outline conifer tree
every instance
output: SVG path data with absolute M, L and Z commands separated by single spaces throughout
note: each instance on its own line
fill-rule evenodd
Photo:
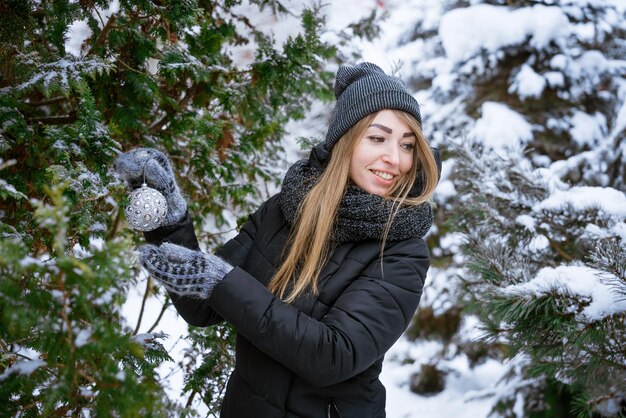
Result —
M 618 416 L 625 413 L 626 343 L 625 208 L 626 67 L 622 59 L 626 50 L 626 22 L 624 5 L 614 1 L 570 0 L 543 2 L 505 0 L 463 3 L 442 0 L 440 20 L 424 17 L 404 41 L 421 40 L 422 57 L 408 62 L 424 113 L 426 135 L 444 151 L 444 176 L 435 197 L 437 222 L 428 239 L 434 256 L 430 282 L 408 337 L 414 339 L 439 339 L 443 346 L 437 358 L 421 360 L 425 366 L 440 365 L 439 380 L 454 356 L 464 356 L 475 367 L 490 357 L 507 361 L 511 372 L 486 396 L 495 394 L 492 415 L 506 417 Z M 485 339 L 468 339 L 464 332 L 479 317 Z
M 122 210 L 127 188 L 112 175 L 112 163 L 119 153 L 138 146 L 158 148 L 169 156 L 199 228 L 206 222 L 219 226 L 226 222 L 225 209 L 244 215 L 260 197 L 263 182 L 276 181 L 275 159 L 279 157 L 286 122 L 302 117 L 312 99 L 330 99 L 331 75 L 323 70 L 323 62 L 333 56 L 335 49 L 319 40 L 322 23 L 318 9 L 304 9 L 299 16 L 301 31 L 279 45 L 249 18 L 251 13 L 294 14 L 277 1 L 226 2 L 197 0 L 120 2 L 98 1 L 25 1 L 3 2 L 0 6 L 0 401 L 2 414 L 26 416 L 194 416 L 189 404 L 198 395 L 213 412 L 231 359 L 229 328 L 192 329 L 190 357 L 202 352 L 202 362 L 189 362 L 185 389 L 189 403 L 168 399 L 155 368 L 170 357 L 161 344 L 165 336 L 157 332 L 138 335 L 119 313 L 129 287 L 138 285 L 132 248 L 143 239 L 125 227 Z M 77 55 L 67 52 L 70 26 L 78 22 L 89 29 Z M 244 66 L 233 57 L 233 50 L 245 48 L 249 56 Z M 201 234 L 203 244 L 210 248 L 220 240 L 213 234 Z M 147 296 L 160 291 L 148 283 Z

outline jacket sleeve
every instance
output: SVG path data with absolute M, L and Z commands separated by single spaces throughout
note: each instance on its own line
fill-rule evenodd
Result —
M 226 243 L 215 253 L 234 266 L 243 266 L 246 260 L 256 232 L 257 218 L 263 215 L 265 204 L 244 223 L 237 236 Z M 215 312 L 207 300 L 181 296 L 169 293 L 175 307 L 184 320 L 191 325 L 202 327 L 212 325 L 222 321 L 221 317 Z M 146 240 L 151 243 L 158 245 L 164 242 L 168 242 L 186 247 L 195 250 L 200 250 L 193 226 L 193 222 L 187 213 L 180 222 L 174 225 L 160 228 L 144 233 Z
M 215 253 L 217 255 L 235 267 L 243 267 L 247 259 L 256 236 L 257 227 L 262 221 L 267 211 L 270 201 L 278 197 L 274 196 L 269 199 L 258 208 L 253 214 L 249 216 L 237 235 L 219 248 Z
M 295 307 L 282 301 L 269 292 L 262 284 L 241 269 L 235 268 L 215 288 L 209 300 L 216 311 L 259 349 L 316 386 L 327 386 L 341 382 L 354 376 L 365 370 L 384 354 L 401 335 L 409 324 L 419 301 L 429 262 L 428 248 L 422 239 L 412 239 L 387 247 L 382 261 L 378 258 L 365 268 L 362 274 L 348 286 L 321 320 L 316 320 L 302 313 Z
M 190 214 L 188 212 L 183 219 L 175 224 L 144 233 L 147 242 L 157 245 L 167 242 L 186 247 L 193 250 L 200 250 Z M 217 323 L 222 320 L 219 316 L 210 306 L 205 300 L 181 296 L 168 292 L 171 299 L 176 309 L 183 319 L 191 325 L 198 326 L 205 326 Z

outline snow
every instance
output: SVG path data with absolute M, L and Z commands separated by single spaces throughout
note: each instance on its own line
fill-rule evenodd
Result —
M 80 59 L 76 58 L 71 55 L 67 55 L 66 57 L 57 61 L 43 64 L 39 64 L 39 72 L 33 74 L 29 80 L 18 85 L 11 87 L 11 86 L 0 89 L 0 94 L 6 93 L 10 90 L 19 91 L 27 91 L 37 85 L 41 85 L 44 90 L 48 90 L 55 88 L 54 83 L 60 84 L 60 88 L 65 91 L 69 89 L 69 84 L 70 80 L 78 80 L 86 73 L 97 73 L 108 72 L 113 68 L 112 65 L 99 58 Z M 24 56 L 18 55 L 16 59 L 24 59 Z
M 96 305 L 107 305 L 111 303 L 113 299 L 113 298 L 119 291 L 120 290 L 114 288 L 110 288 L 104 292 L 101 296 L 94 300 L 93 299 L 93 304 Z
M 541 251 L 549 247 L 549 240 L 545 235 L 539 234 L 535 236 L 534 236 L 532 240 L 529 242 L 528 247 L 529 250 L 535 252 Z
M 586 162 L 587 162 L 591 165 L 596 165 L 599 163 L 597 154 L 593 151 L 586 151 L 574 155 L 565 160 L 561 160 L 551 163 L 547 171 L 546 177 L 549 178 L 556 178 L 554 177 L 562 178 L 566 176 L 568 172 Z M 567 189 L 567 186 L 563 185 L 556 188 L 563 190 Z M 552 192 L 554 188 L 550 188 L 550 192 Z M 555 174 L 552 177 L 550 173 Z
M 85 40 L 92 35 L 92 32 L 88 25 L 86 20 L 78 20 L 73 22 L 70 26 L 66 36 L 65 48 L 67 52 L 73 55 L 78 57 L 82 55 L 82 45 Z
M 458 356 L 448 361 L 441 361 L 436 365 L 440 369 L 446 371 L 445 390 L 437 394 L 429 396 L 424 396 L 413 393 L 410 389 L 410 378 L 412 374 L 418 372 L 422 363 L 431 358 L 435 358 L 441 349 L 440 343 L 430 342 L 414 343 L 403 338 L 397 341 L 388 352 L 380 378 L 387 390 L 387 403 L 386 408 L 387 416 L 394 418 L 447 417 L 453 416 L 485 417 L 489 414 L 493 401 L 489 396 L 476 396 L 485 392 L 493 392 L 495 383 L 503 377 L 504 369 L 500 363 L 493 360 L 488 360 L 481 364 L 471 367 L 466 356 Z M 416 362 L 406 362 L 407 358 Z
M 78 348 L 82 347 L 88 343 L 93 333 L 93 331 L 89 328 L 85 328 L 87 329 L 75 329 L 74 331 L 76 335 L 75 340 L 75 346 Z
M 569 21 L 560 8 L 537 5 L 527 8 L 512 9 L 505 7 L 481 4 L 464 8 L 455 9 L 447 13 L 442 17 L 439 32 L 445 50 L 448 57 L 455 62 L 460 62 L 468 59 L 484 50 L 495 52 L 505 47 L 520 44 L 530 38 L 530 45 L 538 49 L 545 48 L 551 42 L 562 42 L 569 32 Z
M 440 238 L 440 247 L 445 250 L 448 250 L 455 253 L 459 252 L 463 241 L 463 234 L 456 232 L 448 233 Z
M 612 130 L 610 136 L 611 139 L 614 139 L 616 137 L 626 129 L 626 83 L 622 83 L 620 87 L 619 94 L 622 99 L 622 104 L 619 110 Z
M 515 220 L 515 222 L 521 225 L 522 225 L 531 232 L 535 232 L 535 219 L 529 215 L 519 215 Z
M 582 149 L 585 145 L 592 146 L 606 138 L 607 126 L 606 118 L 602 114 L 598 113 L 592 116 L 582 111 L 575 111 L 569 121 L 571 125 L 570 133 L 572 138 Z
M 435 199 L 439 202 L 444 202 L 448 199 L 451 198 L 457 194 L 457 192 L 453 183 L 450 179 L 453 172 L 454 172 L 455 162 L 455 158 L 449 158 L 442 162 L 442 166 L 441 175 L 435 194 Z
M 4 180 L 0 178 L 0 188 L 4 190 L 10 194 L 15 196 L 19 196 L 26 199 L 26 195 L 16 190 L 14 186 L 8 183 Z
M 622 242 L 626 242 L 626 223 L 624 222 L 619 222 L 611 228 L 611 232 L 615 235 L 620 237 L 622 241 Z
M 514 80 L 509 89 L 509 93 L 517 93 L 522 100 L 529 98 L 539 98 L 545 89 L 547 83 L 545 78 L 535 72 L 529 65 L 525 64 L 521 68 Z
M 29 255 L 26 256 L 20 260 L 20 266 L 23 267 L 27 267 L 33 265 L 41 265 L 42 263 L 41 261 Z
M 148 298 L 139 332 L 133 339 L 142 345 L 151 344 L 150 340 L 157 337 L 166 350 L 175 361 L 171 362 L 163 362 L 157 369 L 158 374 L 165 379 L 160 380 L 171 400 L 180 400 L 184 381 L 184 376 L 182 368 L 176 362 L 183 359 L 185 349 L 189 348 L 190 344 L 185 338 L 188 334 L 188 325 L 179 315 L 173 306 L 168 307 L 157 327 L 153 332 L 147 332 L 156 320 L 164 303 L 162 290 L 158 296 Z M 122 308 L 122 314 L 131 330 L 135 328 L 138 319 L 147 277 L 143 270 L 138 279 L 139 284 L 130 288 L 128 297 Z M 207 410 L 202 402 L 198 401 L 193 403 L 193 408 L 202 416 L 207 416 Z M 167 334 L 170 338 L 164 338 Z
M 562 54 L 556 55 L 550 62 L 551 68 L 563 72 L 564 76 L 571 81 L 571 86 L 565 91 L 560 91 L 560 96 L 567 99 L 576 99 L 585 94 L 598 95 L 602 93 L 598 88 L 602 82 L 602 77 L 607 73 L 613 72 L 624 65 L 622 61 L 611 61 L 606 59 L 600 51 L 589 50 L 584 52 L 576 57 L 567 57 Z
M 9 375 L 14 374 L 31 375 L 38 367 L 44 367 L 47 363 L 42 360 L 37 359 L 33 360 L 20 360 L 15 363 L 9 367 L 0 374 L 0 382 L 6 379 Z
M 545 73 L 544 72 L 543 76 L 551 88 L 555 88 L 563 87 L 565 84 L 565 78 L 562 72 L 553 71 L 549 71 Z
M 540 202 L 533 207 L 533 211 L 559 211 L 568 206 L 575 210 L 580 211 L 595 209 L 600 209 L 608 215 L 621 219 L 626 218 L 626 196 L 624 193 L 612 188 L 581 186 L 577 186 L 567 190 L 557 190 L 546 199 Z
M 437 201 L 443 202 L 457 195 L 458 193 L 452 181 L 448 180 L 440 181 L 437 187 L 435 194 Z
M 79 57 L 83 56 L 88 51 L 83 51 L 82 45 L 85 40 L 92 35 L 92 32 L 88 25 L 86 20 L 76 20 L 69 25 L 65 40 L 65 48 L 66 52 L 74 56 Z M 93 6 L 97 13 L 92 13 L 94 18 L 99 22 L 99 27 L 102 28 L 106 25 L 111 16 L 119 10 L 119 0 L 112 0 L 106 9 L 102 9 L 97 6 Z
M 463 274 L 460 270 L 453 268 L 440 269 L 433 267 L 428 271 L 420 304 L 423 307 L 427 306 L 432 309 L 434 315 L 442 315 L 453 306 L 453 302 L 446 295 L 455 291 L 455 283 L 449 279 L 456 274 Z
M 577 315 L 578 319 L 585 322 L 599 321 L 608 316 L 626 312 L 626 299 L 616 293 L 610 283 L 620 280 L 614 276 L 586 266 L 570 265 L 563 265 L 556 267 L 543 267 L 532 280 L 524 283 L 509 286 L 501 290 L 503 294 L 520 296 L 528 298 L 539 297 L 555 293 L 572 299 L 572 303 L 579 304 L 583 301 L 588 301 Z M 572 311 L 577 312 L 581 306 L 573 306 Z
M 481 141 L 484 145 L 495 150 L 502 150 L 511 148 L 515 148 L 532 140 L 533 136 L 532 129 L 532 125 L 524 119 L 522 115 L 503 104 L 495 102 L 487 101 L 482 104 L 481 110 L 482 116 L 478 119 L 468 135 L 471 137 Z

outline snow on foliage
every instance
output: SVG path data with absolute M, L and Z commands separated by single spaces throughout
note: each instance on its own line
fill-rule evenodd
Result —
M 531 7 L 515 9 L 482 4 L 463 8 L 459 8 L 448 12 L 442 17 L 439 32 L 446 55 L 455 62 L 460 62 L 468 59 L 484 50 L 494 53 L 506 47 L 518 45 L 529 40 L 530 45 L 537 49 L 545 48 L 551 42 L 562 42 L 569 32 L 568 20 L 565 14 L 560 8 L 537 5 Z
M 114 69 L 113 65 L 99 58 L 90 58 L 82 59 L 74 57 L 70 55 L 53 62 L 43 62 L 43 58 L 33 52 L 28 54 L 19 54 L 14 58 L 26 65 L 35 65 L 38 70 L 26 81 L 18 85 L 0 89 L 0 94 L 6 94 L 13 90 L 13 94 L 29 91 L 37 86 L 49 94 L 58 91 L 65 92 L 82 79 L 85 74 L 92 75 L 106 73 Z
M 517 93 L 522 100 L 529 98 L 537 98 L 541 96 L 547 84 L 546 78 L 536 73 L 530 66 L 525 64 L 521 68 L 508 89 L 509 93 Z
M 47 363 L 45 361 L 38 359 L 32 360 L 20 360 L 15 363 L 4 370 L 0 375 L 0 381 L 6 380 L 7 377 L 12 374 L 30 375 L 38 368 L 46 366 Z
M 620 314 L 626 312 L 626 300 L 616 293 L 612 284 L 620 279 L 605 272 L 582 265 L 562 265 L 557 267 L 546 267 L 540 270 L 535 277 L 525 283 L 509 286 L 501 290 L 503 294 L 515 295 L 530 299 L 543 296 L 556 294 L 567 297 L 571 302 L 569 309 L 577 315 L 582 327 L 584 323 L 602 320 L 608 316 Z
M 566 208 L 570 208 L 576 211 L 580 211 L 596 209 L 602 211 L 604 215 L 619 220 L 626 218 L 626 196 L 624 193 L 612 188 L 577 186 L 565 191 L 561 190 L 557 190 L 547 198 L 534 206 L 534 211 L 560 211 Z
M 571 394 L 581 409 L 610 416 L 610 404 L 620 403 L 625 394 L 613 386 L 622 376 L 617 368 L 603 368 L 603 358 L 626 365 L 615 349 L 604 350 L 609 341 L 623 341 L 623 302 L 624 283 L 619 268 L 626 236 L 624 170 L 626 115 L 625 19 L 626 3 L 619 0 L 553 0 L 538 6 L 529 1 L 497 2 L 471 1 L 469 8 L 452 1 L 416 1 L 397 2 L 401 13 L 388 6 L 389 18 L 381 25 L 389 35 L 367 47 L 365 57 L 390 66 L 401 60 L 400 75 L 408 79 L 421 106 L 426 136 L 445 152 L 468 144 L 468 149 L 444 161 L 444 171 L 435 195 L 437 223 L 431 232 L 433 262 L 419 310 L 432 310 L 434 321 L 465 305 L 484 311 L 496 309 L 507 321 L 490 323 L 487 313 L 476 326 L 486 330 L 512 327 L 516 333 L 489 334 L 501 344 L 513 344 L 524 361 L 500 363 L 507 377 L 462 403 L 470 416 L 486 416 L 481 402 L 492 402 L 491 416 L 528 416 L 536 407 L 547 408 L 542 394 L 552 370 L 557 370 L 560 382 L 579 382 L 587 392 Z M 410 393 L 409 381 L 421 363 L 446 364 L 452 355 L 443 342 L 437 354 L 420 339 L 413 343 L 424 351 L 406 354 L 406 374 L 403 378 L 399 359 L 387 361 L 394 378 L 386 381 L 389 398 L 415 402 L 414 411 L 432 403 L 441 408 L 431 416 L 445 416 L 456 408 L 452 388 L 426 399 Z M 562 362 L 542 352 L 541 342 L 550 342 L 550 318 L 539 314 L 548 305 L 576 331 L 591 323 L 588 334 L 557 330 L 551 334 L 560 340 Z M 452 340 L 459 357 L 484 340 L 479 337 L 466 346 L 460 331 Z M 519 297 L 498 292 L 518 286 L 528 292 Z M 543 367 L 549 371 L 535 379 L 528 379 L 528 371 Z M 395 410 L 396 416 L 418 417 L 409 407 Z M 594 369 L 610 375 L 604 382 L 593 382 Z M 535 332 L 527 332 L 521 313 L 527 314 Z M 533 296 L 524 286 L 537 286 Z M 602 350 L 588 350 L 596 343 Z M 594 351 L 586 357 L 576 353 Z M 571 281 L 581 271 L 586 275 Z M 570 316 L 566 308 L 577 310 Z M 457 374 L 468 376 L 459 368 Z
M 145 333 L 134 335 L 132 338 L 134 341 L 140 344 L 147 349 L 151 349 L 155 350 L 162 347 L 158 340 L 165 339 L 169 336 L 167 334 L 159 332 L 155 333 Z
M 529 142 L 533 139 L 532 126 L 521 114 L 503 104 L 494 102 L 483 102 L 481 110 L 482 116 L 476 122 L 473 128 L 468 134 L 469 137 L 480 139 L 482 143 L 491 148 L 497 150 L 509 148 L 517 148 L 521 144 L 525 144 Z

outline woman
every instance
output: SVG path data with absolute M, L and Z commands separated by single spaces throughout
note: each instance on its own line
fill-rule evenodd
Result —
M 181 316 L 191 325 L 207 326 L 226 319 L 237 331 L 236 366 L 228 384 L 221 412 L 222 418 L 271 417 L 385 417 L 385 390 L 379 380 L 384 354 L 406 329 L 419 302 L 429 262 L 428 248 L 422 238 L 432 224 L 432 211 L 427 201 L 437 185 L 438 164 L 422 133 L 419 106 L 399 79 L 387 75 L 373 63 L 340 67 L 334 88 L 337 102 L 325 141 L 313 149 L 309 158 L 293 165 L 287 173 L 280 193 L 267 200 L 243 226 L 238 235 L 212 255 L 200 253 L 193 228 L 165 156 L 153 150 L 139 149 L 120 156 L 115 168 L 134 187 L 138 187 L 144 166 L 147 183 L 163 191 L 174 212 L 164 226 L 145 235 L 152 244 L 140 247 L 140 263 L 165 286 Z

